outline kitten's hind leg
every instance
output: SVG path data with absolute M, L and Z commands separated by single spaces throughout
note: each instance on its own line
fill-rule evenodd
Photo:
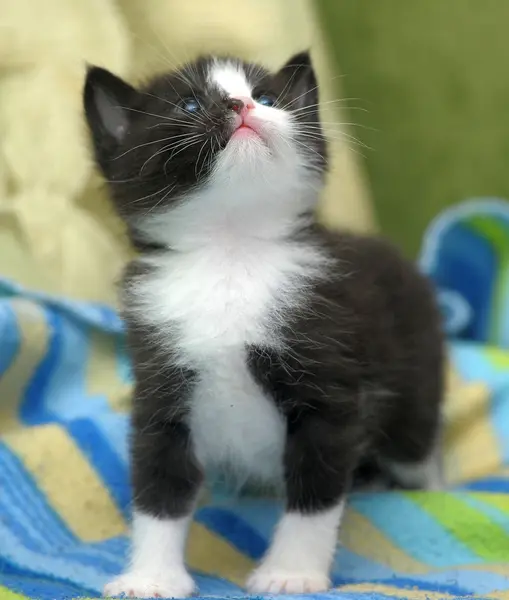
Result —
M 400 386 L 393 396 L 385 421 L 378 432 L 379 436 L 376 445 L 376 454 L 380 465 L 392 478 L 396 484 L 404 488 L 432 490 L 438 490 L 444 487 L 442 466 L 441 439 L 441 410 L 444 386 L 442 361 L 440 353 L 434 352 L 431 357 L 424 353 L 419 357 L 414 357 L 407 371 L 411 376 L 401 377 Z
M 439 490 L 444 488 L 444 480 L 443 476 L 439 411 L 428 410 L 423 414 L 415 414 L 411 417 L 400 413 L 392 425 L 385 433 L 384 438 L 379 448 L 378 460 L 381 467 L 397 486 L 408 489 Z
M 414 462 L 406 462 L 391 460 L 382 460 L 383 468 L 397 485 L 406 489 L 419 489 L 433 491 L 438 491 L 444 488 L 444 484 L 442 464 L 440 453 L 437 447 L 432 453 L 421 460 Z

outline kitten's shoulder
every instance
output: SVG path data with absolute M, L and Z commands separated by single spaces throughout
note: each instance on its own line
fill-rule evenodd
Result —
M 375 235 L 360 234 L 346 231 L 332 231 L 319 224 L 315 224 L 303 235 L 309 239 L 314 239 L 316 244 L 320 246 L 323 252 L 331 258 L 344 276 L 353 276 L 357 275 L 363 278 L 373 279 L 396 278 L 408 278 L 428 283 L 426 279 L 419 271 L 414 262 L 410 260 L 391 242 Z
M 361 261 L 367 258 L 371 259 L 376 256 L 383 260 L 389 260 L 407 263 L 409 262 L 396 247 L 394 244 L 383 238 L 374 235 L 362 234 L 344 230 L 331 230 L 320 224 L 314 223 L 308 230 L 303 232 L 303 236 L 309 239 L 314 239 L 331 257 L 343 260 Z

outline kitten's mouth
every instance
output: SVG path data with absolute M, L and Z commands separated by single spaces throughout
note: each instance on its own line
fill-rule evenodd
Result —
M 260 137 L 258 133 L 253 129 L 249 126 L 244 124 L 235 130 L 235 131 L 232 137 L 235 136 L 236 138 L 241 137 Z
M 232 134 L 231 139 L 247 139 L 252 138 L 263 139 L 263 137 L 259 131 L 256 123 L 251 122 L 247 123 L 245 119 L 239 119 L 237 123 L 236 122 L 236 127 Z

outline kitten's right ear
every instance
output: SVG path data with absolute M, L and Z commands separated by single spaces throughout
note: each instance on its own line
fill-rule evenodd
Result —
M 84 90 L 83 101 L 87 122 L 92 134 L 96 150 L 100 154 L 105 152 L 112 151 L 122 143 L 129 131 L 133 114 L 131 109 L 135 105 L 138 94 L 137 90 L 107 70 L 96 66 L 88 67 Z

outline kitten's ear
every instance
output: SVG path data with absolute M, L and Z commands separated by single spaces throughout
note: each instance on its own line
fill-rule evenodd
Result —
M 289 109 L 293 110 L 295 109 L 317 104 L 318 102 L 318 91 L 317 82 L 309 51 L 303 51 L 291 57 L 278 73 L 278 76 L 282 78 L 283 83 L 286 87 L 286 95 L 290 97 L 290 102 Z
M 93 137 L 96 150 L 99 154 L 114 150 L 125 138 L 129 130 L 133 114 L 130 109 L 135 105 L 138 94 L 137 90 L 107 70 L 102 68 L 93 66 L 88 68 L 84 89 L 84 95 L 83 99 L 86 118 Z

